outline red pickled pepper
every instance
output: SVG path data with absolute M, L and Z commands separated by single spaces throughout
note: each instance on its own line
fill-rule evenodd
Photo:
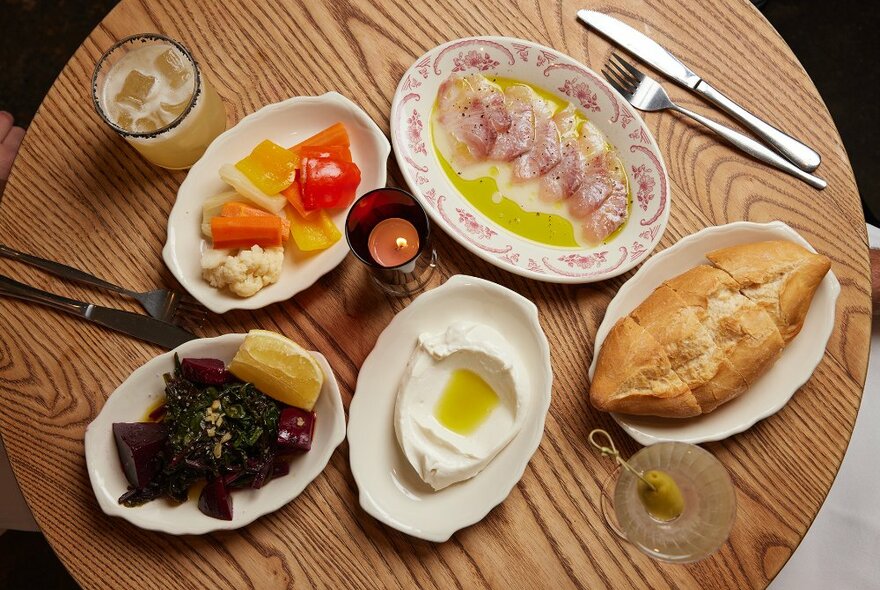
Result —
M 302 159 L 299 173 L 300 189 L 303 207 L 307 211 L 328 208 L 340 208 L 348 206 L 354 199 L 356 190 L 360 182 L 360 170 L 354 163 L 328 158 L 320 158 L 306 157 Z

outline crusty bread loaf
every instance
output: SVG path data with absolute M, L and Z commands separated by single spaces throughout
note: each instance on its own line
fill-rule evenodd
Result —
M 726 272 L 741 285 L 741 292 L 754 301 L 773 318 L 786 344 L 799 333 L 816 289 L 830 268 L 830 261 L 827 257 L 811 253 L 799 245 L 786 241 L 773 241 L 739 245 L 710 252 L 707 257 L 714 265 Z
M 689 417 L 708 412 L 743 392 L 771 366 L 787 343 L 799 332 L 816 289 L 830 266 L 828 259 L 789 242 L 774 241 L 741 245 L 712 252 L 706 256 L 718 267 L 700 265 L 665 282 L 634 310 L 615 324 L 602 345 L 590 391 L 591 402 L 599 409 L 624 413 L 673 417 Z

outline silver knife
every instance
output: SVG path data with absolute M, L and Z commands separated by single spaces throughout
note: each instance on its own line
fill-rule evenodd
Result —
M 154 319 L 148 316 L 82 302 L 44 291 L 0 275 L 0 294 L 48 306 L 71 314 L 134 337 L 168 349 L 172 349 L 198 337 L 191 333 L 171 324 Z
M 813 172 L 821 163 L 821 156 L 811 148 L 760 119 L 711 86 L 672 54 L 657 43 L 628 25 L 603 13 L 587 10 L 578 10 L 577 17 L 580 21 L 597 31 L 632 54 L 683 86 L 701 95 L 725 111 L 774 147 L 777 151 L 803 170 Z

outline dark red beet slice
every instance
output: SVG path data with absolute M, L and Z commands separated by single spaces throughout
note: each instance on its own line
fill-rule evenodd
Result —
M 314 432 L 316 417 L 315 413 L 294 407 L 287 407 L 280 413 L 277 443 L 279 453 L 287 453 L 297 451 L 308 451 L 311 447 Z
M 184 378 L 193 382 L 205 385 L 222 385 L 233 380 L 232 374 L 227 371 L 225 363 L 222 360 L 209 358 L 184 358 L 181 362 L 181 368 Z
M 112 427 L 118 453 L 123 469 L 130 484 L 137 488 L 143 488 L 147 486 L 161 467 L 161 459 L 160 455 L 165 446 L 168 435 L 167 427 L 160 423 L 150 422 L 146 423 L 114 423 Z
M 231 520 L 233 512 L 231 496 L 225 485 L 223 477 L 217 477 L 207 483 L 200 495 L 198 505 L 200 511 L 207 516 L 223 520 Z
M 288 461 L 282 458 L 276 458 L 274 463 L 273 470 L 273 478 L 284 476 L 290 473 L 290 465 Z

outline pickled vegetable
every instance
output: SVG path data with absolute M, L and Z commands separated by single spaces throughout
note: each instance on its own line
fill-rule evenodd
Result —
M 227 371 L 225 363 L 222 360 L 210 358 L 184 358 L 181 363 L 181 368 L 183 376 L 188 380 L 199 384 L 208 385 L 222 385 L 233 380 L 233 376 Z
M 236 168 L 244 174 L 255 186 L 268 195 L 276 195 L 293 183 L 295 178 L 299 159 L 294 153 L 266 139 L 256 146 L 250 154 L 235 164 Z
M 279 453 L 283 453 L 310 450 L 313 438 L 316 417 L 314 412 L 294 407 L 289 407 L 282 410 L 279 420 L 277 443 Z
M 305 252 L 323 250 L 330 247 L 341 238 L 341 234 L 328 214 L 323 210 L 318 210 L 308 217 L 304 217 L 292 208 L 287 209 L 291 219 L 291 235 L 299 249 Z

